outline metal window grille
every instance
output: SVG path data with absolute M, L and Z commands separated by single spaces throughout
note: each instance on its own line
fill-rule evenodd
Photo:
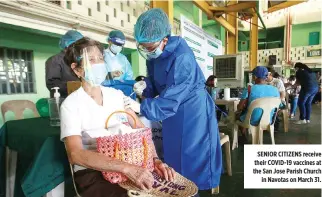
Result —
M 0 95 L 7 94 L 17 94 L 36 93 L 34 72 L 33 51 L 16 49 L 0 47 Z

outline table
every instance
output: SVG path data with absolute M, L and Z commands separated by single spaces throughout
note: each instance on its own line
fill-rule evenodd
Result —
M 237 105 L 239 104 L 239 100 L 235 99 L 228 100 L 220 99 L 216 99 L 215 102 L 216 105 L 223 105 L 227 106 L 228 110 L 228 118 L 229 122 L 228 126 L 231 128 L 231 132 L 229 133 L 230 141 L 232 141 L 232 150 L 233 150 L 238 147 L 238 127 L 235 123 L 236 119 L 235 118 L 235 113 L 237 110 Z
M 64 145 L 60 140 L 60 127 L 50 127 L 48 118 L 30 118 L 32 119 L 15 120 L 6 122 L 0 130 L 0 150 L 1 172 L 5 169 L 4 163 L 5 157 L 4 151 L 5 147 L 18 152 L 15 187 L 15 197 L 20 197 L 24 196 L 31 197 L 36 197 L 43 196 L 60 184 L 71 175 L 70 173 L 68 161 Z M 3 194 L 5 189 L 3 184 L 5 179 L 4 174 L 1 173 L 1 194 Z

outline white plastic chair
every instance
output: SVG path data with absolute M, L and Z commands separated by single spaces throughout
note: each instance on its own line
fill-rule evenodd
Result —
M 246 116 L 244 121 L 242 122 L 238 120 L 236 123 L 239 126 L 249 129 L 249 132 L 252 136 L 252 144 L 263 144 L 263 130 L 267 130 L 270 131 L 271 138 L 272 144 L 275 144 L 274 133 L 274 126 L 275 118 L 272 123 L 271 125 L 271 113 L 273 109 L 278 110 L 279 106 L 281 102 L 281 99 L 276 97 L 267 97 L 265 98 L 260 98 L 255 100 L 251 102 L 249 107 L 248 108 Z M 260 121 L 258 125 L 254 126 L 250 124 L 251 116 L 254 109 L 257 109 L 255 108 L 259 108 L 263 110 L 263 113 Z
M 226 162 L 227 174 L 230 176 L 232 176 L 231 158 L 231 156 L 230 145 L 229 136 L 224 134 L 225 133 L 220 133 L 220 142 L 222 147 L 224 145 L 225 156 Z
M 223 134 L 225 133 L 220 133 L 220 142 L 222 147 L 224 145 L 225 156 L 226 162 L 227 174 L 230 176 L 232 176 L 231 158 L 230 144 L 229 137 L 230 136 Z M 219 194 L 219 186 L 215 187 L 217 188 L 212 188 L 211 193 L 212 194 Z
M 14 112 L 15 120 L 25 119 L 23 114 L 26 109 L 29 109 L 33 111 L 34 117 L 39 117 L 39 114 L 34 103 L 32 101 L 26 100 L 10 100 L 12 101 L 7 101 L 2 104 L 1 107 L 1 111 L 4 123 L 6 120 L 7 122 L 5 114 L 9 111 Z M 6 197 L 10 197 L 14 196 L 14 190 L 16 174 L 17 154 L 17 152 L 6 147 Z
M 81 196 L 78 191 L 77 188 L 74 178 L 74 168 L 72 164 L 70 163 L 69 162 L 72 177 L 73 184 L 76 195 L 76 197 L 81 197 Z M 67 150 L 66 145 L 65 143 L 65 148 L 67 152 Z

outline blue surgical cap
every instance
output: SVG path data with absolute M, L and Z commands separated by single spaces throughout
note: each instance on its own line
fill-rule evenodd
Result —
M 169 22 L 168 16 L 166 14 L 162 9 L 158 8 L 154 8 L 147 11 L 140 15 L 134 27 L 134 36 L 137 42 L 140 43 L 146 43 L 157 42 L 161 40 L 165 37 L 169 35 L 171 35 L 171 26 Z
M 69 30 L 69 31 L 65 33 L 66 34 L 62 36 L 59 43 L 60 48 L 63 49 L 67 48 L 67 47 L 75 42 L 80 39 L 83 38 L 83 35 L 79 32 L 75 30 Z
M 110 32 L 107 38 L 107 41 L 110 41 L 115 44 L 120 45 L 124 45 L 125 43 L 125 35 L 119 30 L 114 30 Z
M 253 69 L 252 74 L 256 77 L 262 79 L 266 79 L 268 75 L 268 69 L 264 66 L 257 66 L 257 67 Z

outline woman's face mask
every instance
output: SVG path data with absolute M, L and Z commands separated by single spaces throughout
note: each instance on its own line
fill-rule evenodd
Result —
M 84 79 L 92 85 L 94 86 L 98 86 L 102 84 L 102 83 L 106 78 L 107 73 L 105 64 L 103 63 L 97 63 L 99 64 L 95 64 L 91 65 L 91 69 L 85 69 L 85 75 Z
M 121 52 L 123 47 L 122 46 L 114 45 L 116 44 L 111 44 L 110 49 L 112 53 L 116 55 Z
M 83 57 L 81 57 L 83 61 L 83 68 L 85 73 L 83 79 L 93 86 L 99 86 L 106 79 L 107 71 L 104 61 L 104 58 L 100 51 L 96 49 L 89 50 L 90 52 L 89 54 L 85 48 L 82 56 Z

